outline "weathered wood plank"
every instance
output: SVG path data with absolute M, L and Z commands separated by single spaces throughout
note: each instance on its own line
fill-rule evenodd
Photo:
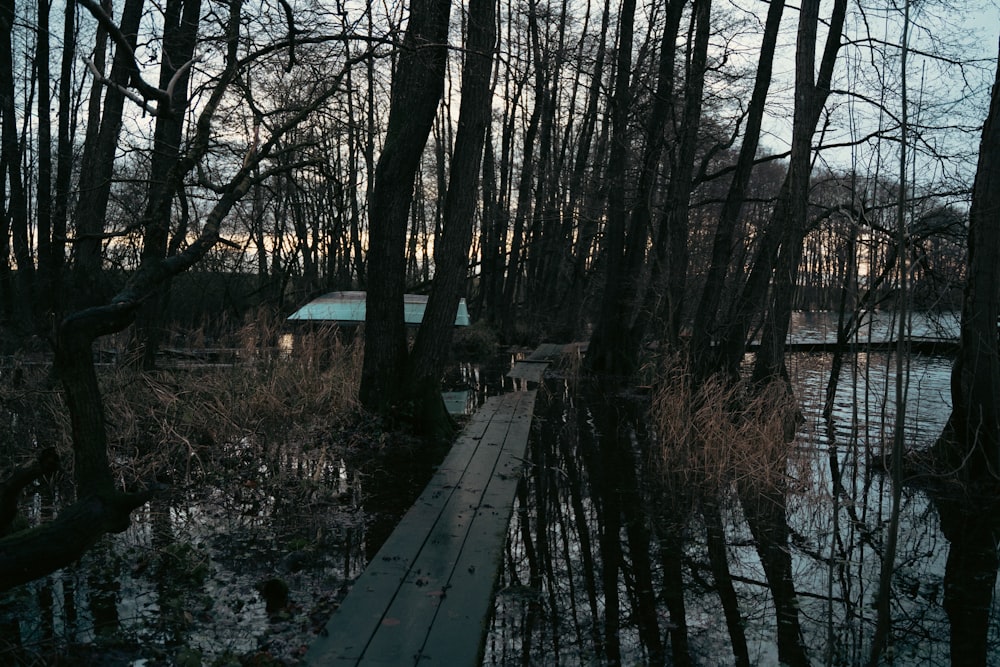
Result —
M 448 592 L 448 583 L 469 531 L 478 505 L 495 467 L 506 438 L 513 410 L 520 398 L 519 394 L 506 394 L 459 483 L 449 497 L 439 519 L 429 531 L 417 557 L 388 608 L 379 631 L 373 638 L 364 655 L 365 662 L 402 664 L 418 658 L 439 605 Z
M 534 391 L 518 404 L 507 435 L 507 443 L 500 456 L 478 506 L 460 555 L 456 563 L 421 654 L 421 664 L 460 665 L 477 665 L 481 662 L 482 641 L 469 641 L 484 636 L 495 587 L 503 557 L 503 548 L 526 450 L 534 401 Z
M 538 383 L 541 382 L 547 367 L 548 363 L 543 363 L 520 361 L 515 364 L 508 373 L 506 377 Z
M 516 362 L 506 376 L 516 380 L 524 380 L 537 383 L 541 382 L 548 365 L 563 354 L 568 347 L 563 344 L 542 344 L 525 358 Z
M 541 362 L 545 364 L 554 360 L 564 352 L 565 344 L 541 344 L 527 357 L 525 361 L 537 363 Z
M 363 659 L 364 664 L 402 664 L 414 661 L 422 648 L 438 605 L 447 592 L 452 573 L 491 478 L 508 476 L 507 467 L 498 473 L 498 464 L 515 414 L 530 419 L 531 400 L 525 402 L 523 393 L 515 393 L 489 399 L 473 418 L 426 489 L 356 583 L 327 627 L 327 635 L 314 643 L 306 657 L 309 664 L 356 664 Z M 478 651 L 478 636 L 472 640 Z M 527 405 L 515 413 L 521 402 Z M 504 517 L 504 531 L 510 511 Z
M 473 417 L 421 495 L 399 523 L 406 529 L 394 531 L 353 585 L 352 590 L 326 627 L 326 635 L 321 637 L 311 646 L 305 660 L 311 664 L 334 664 L 335 659 L 354 664 L 360 659 L 374 634 L 382 624 L 389 604 L 408 574 L 433 523 L 438 520 L 447 501 L 461 479 L 502 402 L 502 397 L 491 397 Z

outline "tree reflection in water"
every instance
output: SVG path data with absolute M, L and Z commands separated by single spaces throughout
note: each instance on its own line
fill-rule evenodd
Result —
M 785 564 L 769 577 L 736 493 L 673 492 L 667 499 L 658 491 L 649 452 L 655 435 L 647 424 L 647 399 L 575 391 L 568 383 L 551 383 L 539 394 L 525 476 L 512 522 L 483 664 L 509 665 L 644 664 L 779 664 L 779 636 L 772 583 L 788 587 L 777 596 L 798 625 L 790 639 L 803 651 L 794 661 L 817 665 L 865 665 L 875 625 L 874 606 L 888 515 L 888 480 L 867 473 L 868 442 L 876 442 L 886 415 L 884 403 L 871 407 L 872 421 L 858 419 L 848 433 L 800 433 L 797 441 L 806 455 L 802 470 L 792 469 L 787 495 L 764 497 L 757 518 L 775 533 L 771 548 L 784 554 Z M 924 492 L 909 487 L 904 493 L 900 548 L 893 579 L 891 651 L 885 657 L 898 665 L 950 665 L 950 627 L 944 605 L 948 543 L 941 531 L 937 509 Z M 976 591 L 990 611 L 977 617 L 985 623 L 987 662 L 1000 658 L 1000 624 L 988 581 Z M 820 402 L 803 393 L 808 426 L 816 429 Z M 982 559 L 995 559 L 991 530 L 972 529 L 986 546 Z M 797 371 L 806 381 L 823 370 L 806 360 Z M 865 407 L 866 399 L 855 399 L 853 407 Z

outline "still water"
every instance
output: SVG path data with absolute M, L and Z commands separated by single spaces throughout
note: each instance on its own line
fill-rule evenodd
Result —
M 609 396 L 556 373 L 540 388 L 525 475 L 511 524 L 483 661 L 486 665 L 673 664 L 778 664 L 776 601 L 794 616 L 794 632 L 783 634 L 785 657 L 797 647 L 810 665 L 865 665 L 876 623 L 874 606 L 890 509 L 890 483 L 868 467 L 893 435 L 895 362 L 891 354 L 866 352 L 862 346 L 844 362 L 829 422 L 821 415 L 832 355 L 792 354 L 787 361 L 803 417 L 796 439 L 798 453 L 783 503 L 788 523 L 774 526 L 786 554 L 792 595 L 776 596 L 736 493 L 701 498 L 680 509 L 665 502 L 648 457 L 657 436 L 645 417 L 646 395 Z M 4 597 L 0 610 L 0 663 L 60 654 L 59 646 L 76 645 L 70 664 L 214 664 L 255 657 L 292 665 L 408 505 L 421 481 L 401 494 L 398 481 L 388 485 L 332 456 L 323 442 L 273 445 L 264 459 L 236 444 L 217 463 L 230 468 L 216 483 L 203 479 L 140 511 L 128 533 L 109 537 L 80 563 Z M 945 562 L 950 544 L 941 531 L 938 511 L 922 490 L 903 490 L 900 541 L 893 578 L 891 647 L 884 662 L 900 665 L 949 665 L 949 621 L 943 605 Z M 905 439 L 910 448 L 926 447 L 939 433 L 950 411 L 948 357 L 914 355 L 907 360 Z M 468 364 L 456 368 L 459 409 L 466 410 L 503 387 L 502 369 Z M 834 324 L 826 315 L 798 313 L 791 333 L 796 341 L 833 340 Z M 955 319 L 914 319 L 913 336 L 952 336 Z M 273 578 L 289 587 L 287 604 L 274 611 L 260 588 Z M 879 340 L 896 326 L 887 313 L 864 325 L 863 340 Z M 1000 664 L 1000 625 L 991 612 L 987 631 L 992 662 Z M 36 513 L 45 514 L 57 499 L 36 495 Z
M 627 399 L 579 391 L 572 381 L 549 381 L 536 409 L 528 471 L 508 537 L 509 543 L 483 664 L 494 665 L 535 664 L 778 664 L 780 658 L 803 665 L 867 665 L 875 628 L 875 603 L 889 519 L 891 490 L 887 477 L 872 473 L 869 465 L 892 439 L 895 414 L 895 358 L 889 354 L 862 351 L 845 360 L 829 421 L 821 416 L 832 359 L 831 354 L 792 354 L 787 361 L 804 419 L 796 435 L 797 453 L 784 503 L 787 525 L 777 522 L 778 540 L 789 558 L 789 589 L 776 595 L 771 572 L 767 572 L 736 493 L 724 493 L 691 504 L 682 515 L 664 506 L 649 459 L 655 436 L 644 421 L 641 398 L 629 409 Z M 941 532 L 938 511 L 922 490 L 903 489 L 900 536 L 892 582 L 890 643 L 882 662 L 900 665 L 950 665 L 950 625 L 943 605 L 948 542 Z M 914 355 L 906 362 L 905 443 L 912 448 L 926 448 L 939 434 L 950 412 L 950 358 Z M 833 341 L 835 329 L 829 317 L 797 313 L 792 336 L 803 342 Z M 956 319 L 916 319 L 912 331 L 918 336 L 951 337 Z M 987 616 L 989 662 L 1000 664 L 1000 626 L 994 604 Z M 724 535 L 727 574 L 715 569 L 709 537 L 716 526 Z M 780 648 L 775 600 L 789 597 L 783 607 L 794 623 Z M 885 340 L 879 330 L 894 331 L 888 315 L 869 325 L 873 341 Z

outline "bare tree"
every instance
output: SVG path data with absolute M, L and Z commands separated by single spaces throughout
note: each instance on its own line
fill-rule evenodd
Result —
M 442 233 L 435 245 L 435 275 L 425 314 L 409 362 L 407 389 L 416 405 L 415 412 L 421 420 L 423 433 L 450 435 L 450 422 L 441 397 L 440 382 L 451 346 L 456 314 L 466 278 L 478 193 L 477 187 L 487 128 L 491 115 L 491 70 L 496 37 L 494 0 L 472 0 L 469 5 L 468 30 L 462 79 L 462 96 L 457 133 L 443 213 Z
M 136 479 L 134 488 L 120 488 L 109 459 L 104 409 L 93 357 L 93 343 L 100 337 L 123 330 L 133 322 L 142 303 L 166 281 L 201 262 L 221 238 L 223 221 L 254 184 L 255 175 L 266 176 L 272 168 L 271 160 L 279 141 L 330 99 L 341 88 L 345 68 L 315 87 L 301 104 L 277 114 L 257 144 L 253 144 L 229 170 L 228 178 L 212 187 L 215 196 L 201 228 L 185 247 L 172 255 L 146 259 L 110 300 L 69 313 L 58 325 L 54 339 L 55 369 L 62 387 L 70 417 L 77 501 L 62 510 L 55 520 L 0 539 L 0 589 L 6 589 L 45 574 L 74 561 L 104 533 L 127 529 L 131 510 L 145 502 L 157 489 Z M 160 184 L 167 202 L 183 189 L 187 178 L 202 165 L 218 139 L 212 125 L 238 81 L 270 54 L 291 51 L 295 41 L 279 39 L 257 50 L 241 51 L 244 26 L 242 0 L 230 0 L 224 20 L 220 69 L 208 88 L 188 144 L 171 162 Z M 134 53 L 120 47 L 122 69 L 132 73 L 123 83 L 105 82 L 121 95 L 142 104 L 165 102 L 154 114 L 169 113 L 170 89 L 147 85 L 140 77 Z M 103 22 L 109 35 L 121 45 L 129 38 L 92 3 L 82 3 Z M 348 68 L 353 63 L 348 59 L 342 66 Z
M 369 217 L 370 232 L 367 279 L 368 286 L 365 337 L 365 350 L 360 397 L 365 407 L 375 412 L 388 415 L 401 406 L 399 375 L 405 367 L 407 352 L 403 306 L 405 289 L 407 224 L 417 172 L 443 89 L 450 4 L 445 0 L 416 0 L 410 4 L 409 21 L 393 75 L 392 99 L 383 150 L 376 165 Z

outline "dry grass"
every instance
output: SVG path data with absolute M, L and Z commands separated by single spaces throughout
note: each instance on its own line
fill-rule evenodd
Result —
M 227 443 L 251 443 L 254 450 L 263 457 L 271 443 L 318 442 L 356 412 L 362 359 L 361 344 L 345 345 L 330 327 L 296 335 L 294 348 L 278 346 L 287 340 L 281 321 L 258 313 L 236 328 L 228 339 L 214 342 L 237 353 L 236 362 L 215 364 L 187 361 L 147 373 L 125 365 L 100 367 L 98 371 L 102 389 L 112 459 L 123 482 L 151 479 L 168 469 L 184 475 L 210 465 Z M 31 437 L 21 439 L 20 449 L 33 444 L 55 444 L 63 454 L 64 470 L 72 461 L 69 418 L 59 390 L 44 365 L 32 366 L 22 387 L 0 389 L 1 403 L 31 421 Z M 205 340 L 195 331 L 187 341 Z
M 727 490 L 735 483 L 747 488 L 766 489 L 779 488 L 788 482 L 789 463 L 797 458 L 797 445 L 788 435 L 799 411 L 795 401 L 780 381 L 752 391 L 746 382 L 728 382 L 725 378 L 713 377 L 698 388 L 693 387 L 692 379 L 685 366 L 677 358 L 670 358 L 662 366 L 652 399 L 651 414 L 658 433 L 658 442 L 654 462 L 664 483 L 713 493 Z

